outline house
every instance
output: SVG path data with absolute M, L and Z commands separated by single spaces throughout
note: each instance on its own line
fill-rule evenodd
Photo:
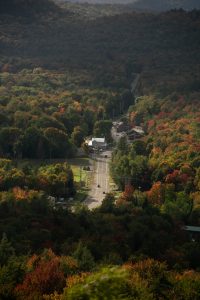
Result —
M 114 126 L 116 127 L 116 131 L 119 133 L 120 132 L 125 132 L 130 129 L 130 126 L 129 125 L 124 123 L 125 122 L 119 122 Z
M 143 131 L 142 127 L 138 126 L 135 126 L 135 127 L 131 129 L 131 130 L 127 132 L 127 137 L 128 135 L 129 140 L 134 140 L 140 138 L 144 135 L 144 129 Z
M 87 141 L 88 147 L 91 148 L 96 149 L 94 148 L 99 149 L 105 149 L 107 148 L 107 144 L 105 138 L 106 137 L 101 138 L 97 138 L 95 137 Z

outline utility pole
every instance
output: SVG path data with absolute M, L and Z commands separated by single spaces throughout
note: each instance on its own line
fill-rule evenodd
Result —
M 80 165 L 80 184 L 81 186 L 82 178 L 82 167 Z

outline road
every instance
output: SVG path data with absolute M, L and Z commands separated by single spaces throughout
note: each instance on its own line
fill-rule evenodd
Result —
M 84 204 L 88 206 L 89 210 L 97 207 L 101 205 L 102 202 L 105 197 L 105 194 L 110 192 L 109 177 L 109 163 L 111 156 L 111 151 L 104 151 L 99 154 L 95 154 L 94 158 L 93 156 L 94 162 L 94 170 L 92 182 L 88 196 L 85 201 Z
M 90 191 L 84 203 L 90 209 L 100 206 L 102 202 L 105 197 L 105 194 L 110 192 L 111 190 L 109 183 L 109 163 L 111 156 L 112 151 L 104 151 L 100 154 L 95 155 L 95 160 L 93 176 L 94 176 L 92 182 Z M 127 136 L 125 133 L 121 132 L 122 133 L 117 133 L 116 128 L 113 126 L 111 130 L 111 134 L 113 141 L 118 142 L 122 136 Z M 136 75 L 131 85 L 131 92 L 134 94 L 138 84 L 140 78 L 140 74 L 134 74 Z
M 135 91 L 136 89 L 141 76 L 140 74 L 135 73 L 136 76 L 135 77 L 132 83 L 131 84 L 131 91 L 134 96 L 135 96 Z
M 118 143 L 121 138 L 125 136 L 127 137 L 126 133 L 124 132 L 120 132 L 119 134 L 114 126 L 113 126 L 111 130 L 111 135 L 114 142 Z

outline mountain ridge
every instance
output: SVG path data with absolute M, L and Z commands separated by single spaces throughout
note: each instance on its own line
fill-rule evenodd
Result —
M 200 2 L 197 0 L 68 0 L 70 1 L 62 0 L 57 0 L 57 2 L 67 2 L 78 3 L 99 4 L 114 4 L 112 5 L 119 4 L 129 5 L 132 7 L 136 9 L 143 10 L 162 11 L 174 9 L 179 9 L 181 8 L 187 10 L 200 9 Z

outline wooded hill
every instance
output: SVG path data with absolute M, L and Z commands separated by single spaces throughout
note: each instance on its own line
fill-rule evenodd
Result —
M 131 6 L 135 9 L 150 11 L 164 11 L 174 9 L 179 9 L 181 8 L 187 10 L 199 9 L 200 8 L 200 4 L 198 0 L 86 0 L 71 0 L 68 2 L 78 3 L 102 4 L 113 4 L 111 5 L 121 4 Z M 66 0 L 57 0 L 55 1 L 63 2 L 67 2 Z
M 57 8 L 53 1 L 45 0 L 2 0 L 0 3 L 0 14 L 11 14 L 23 16 L 29 16 L 43 12 L 43 13 L 47 13 L 51 11 L 55 11 Z
M 116 75 L 120 74 L 121 79 L 128 76 L 133 72 L 137 72 L 143 70 L 153 70 L 158 69 L 162 70 L 170 76 L 180 68 L 183 69 L 183 74 L 192 72 L 194 65 L 198 66 L 200 61 L 199 53 L 200 43 L 200 13 L 197 11 L 187 13 L 183 11 L 173 11 L 158 15 L 133 13 L 95 19 L 88 21 L 69 11 L 66 11 L 61 14 L 38 19 L 31 22 L 30 18 L 24 25 L 21 19 L 13 17 L 10 20 L 2 15 L 0 25 L 1 35 L 0 62 L 2 68 L 5 64 L 9 64 L 10 71 L 16 71 L 25 67 L 30 68 L 39 66 L 40 67 L 59 69 L 72 67 L 78 70 L 82 69 L 95 70 L 96 76 L 100 76 L 103 81 L 108 82 L 107 73 L 113 76 L 113 69 Z
M 200 12 L 172 11 L 160 14 L 130 13 L 113 16 L 95 18 L 91 7 L 87 11 L 93 17 L 85 18 L 85 11 L 74 12 L 68 6 L 61 10 L 38 10 L 32 5 L 33 13 L 29 18 L 24 5 L 22 11 L 7 7 L 0 19 L 0 156 L 0 243 L 0 299 L 11 300 L 75 300 L 79 299 L 198 300 L 200 296 L 200 242 L 197 236 L 192 237 L 183 229 L 185 225 L 200 226 L 200 112 L 199 100 L 200 90 Z M 70 165 L 62 162 L 76 153 L 76 147 L 81 147 L 87 151 L 82 143 L 85 136 L 108 134 L 113 119 L 127 112 L 131 126 L 142 125 L 146 135 L 141 139 L 134 141 L 129 145 L 122 139 L 113 151 L 111 166 L 113 179 L 122 190 L 117 195 L 107 194 L 100 208 L 91 211 L 79 206 L 72 211 L 66 207 L 57 207 L 51 202 L 52 196 L 65 198 L 67 206 L 69 198 L 74 197 L 77 187 Z M 136 74 L 140 75 L 136 102 L 130 91 L 130 85 Z M 59 159 L 60 163 L 53 163 L 51 159 Z M 51 164 L 44 162 L 48 158 Z

